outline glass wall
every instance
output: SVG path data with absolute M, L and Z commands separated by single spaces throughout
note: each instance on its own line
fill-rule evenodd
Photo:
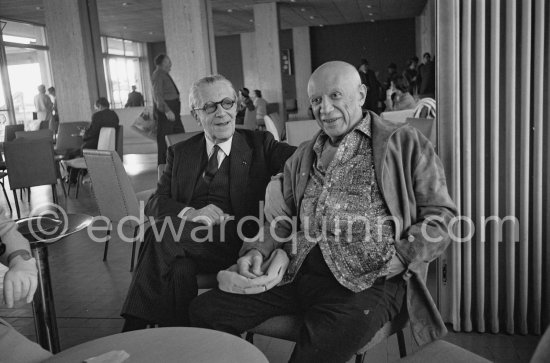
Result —
M 117 38 L 102 37 L 102 47 L 106 80 L 108 91 L 108 97 L 111 104 L 111 108 L 124 108 L 133 84 L 137 87 L 137 91 L 143 93 L 144 85 L 142 74 L 142 65 L 145 59 L 145 45 L 141 43 Z
M 53 86 L 53 82 L 50 64 L 49 51 L 46 40 L 44 27 L 20 22 L 5 20 L 0 20 L 2 27 L 2 36 L 0 43 L 0 140 L 3 140 L 3 129 L 6 124 L 24 123 L 27 127 L 32 121 L 35 110 L 34 99 L 35 95 L 38 94 L 37 87 L 42 84 L 48 87 Z

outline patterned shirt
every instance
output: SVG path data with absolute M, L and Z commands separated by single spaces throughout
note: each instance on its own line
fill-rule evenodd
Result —
M 377 184 L 372 149 L 371 126 L 369 114 L 349 133 L 344 137 L 327 167 L 323 167 L 323 151 L 330 152 L 329 137 L 323 132 L 319 135 L 313 147 L 316 158 L 311 171 L 299 213 L 302 227 L 296 236 L 296 254 L 292 256 L 284 281 L 292 281 L 310 250 L 318 243 L 328 267 L 340 284 L 352 291 L 359 292 L 369 288 L 377 278 L 388 273 L 389 263 L 395 253 L 394 239 L 395 233 L 392 218 Z

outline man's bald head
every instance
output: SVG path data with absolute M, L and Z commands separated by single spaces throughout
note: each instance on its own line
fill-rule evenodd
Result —
M 362 106 L 366 97 L 366 90 L 365 86 L 361 84 L 361 79 L 357 70 L 351 64 L 340 61 L 331 61 L 322 65 L 313 72 L 308 83 L 308 94 L 314 115 L 320 126 L 331 139 L 336 142 L 348 133 L 362 118 Z

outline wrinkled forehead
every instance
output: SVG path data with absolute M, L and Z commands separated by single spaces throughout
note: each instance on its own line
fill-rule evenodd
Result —
M 223 81 L 217 81 L 213 83 L 202 84 L 199 88 L 198 93 L 198 97 L 201 104 L 205 104 L 209 102 L 218 102 L 226 98 L 235 99 L 235 91 L 231 85 L 227 82 Z
M 347 93 L 351 93 L 355 90 L 358 90 L 358 86 L 361 84 L 360 75 L 356 72 L 332 70 L 328 69 L 320 72 L 317 72 L 312 75 L 308 84 L 308 96 L 310 97 L 323 95 L 332 93 L 332 92 L 337 91 Z

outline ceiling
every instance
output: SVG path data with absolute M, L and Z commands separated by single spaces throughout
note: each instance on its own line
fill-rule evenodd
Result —
M 321 26 L 393 19 L 411 18 L 420 15 L 427 0 L 279 0 L 281 29 L 303 26 Z M 140 41 L 151 42 L 164 41 L 161 0 L 97 0 L 101 35 Z M 216 36 L 235 34 L 254 31 L 253 14 L 253 4 L 271 1 L 259 0 L 211 0 L 213 12 L 214 29 Z M 44 24 L 44 0 L 0 0 L 0 16 L 9 19 Z

